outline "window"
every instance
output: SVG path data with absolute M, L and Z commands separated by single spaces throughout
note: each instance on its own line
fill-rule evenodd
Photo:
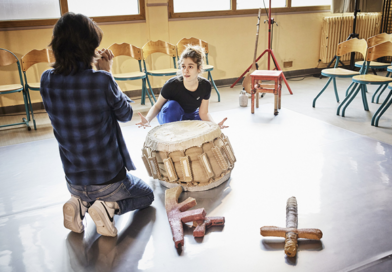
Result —
M 0 20 L 17 20 L 46 19 L 59 18 L 60 12 L 60 6 L 58 1 L 48 0 L 0 0 Z
M 169 0 L 169 18 L 205 17 L 214 16 L 236 15 L 247 14 L 257 14 L 259 8 L 269 8 L 269 0 L 200 0 L 196 1 L 174 0 Z M 331 0 L 272 0 L 271 3 L 273 12 L 296 12 L 326 10 L 330 10 Z
M 237 10 L 248 9 L 254 9 L 265 8 L 263 7 L 269 8 L 269 0 L 257 0 L 259 1 L 251 0 L 238 0 L 236 1 L 237 5 Z M 286 0 L 273 0 L 275 1 L 271 1 L 271 8 L 279 8 L 286 7 Z
M 84 1 L 76 0 L 68 0 L 68 10 L 77 13 L 81 13 L 89 17 L 106 16 L 134 15 L 139 14 L 138 0 L 117 0 L 114 2 L 110 2 L 106 0 L 82 0 Z
M 145 0 L 116 0 L 114 5 L 113 1 L 105 0 L 85 0 L 81 1 L 75 0 L 0 0 L 0 28 L 7 28 L 39 26 L 53 26 L 61 15 L 69 11 L 85 14 L 91 18 L 96 22 L 113 22 L 122 21 L 145 20 Z
M 291 0 L 292 4 L 292 7 L 296 7 L 311 6 L 327 5 L 331 5 L 332 0 L 316 0 L 318 1 L 310 0 Z
M 174 0 L 174 12 L 178 13 L 183 12 L 190 12 L 211 11 L 216 11 L 229 10 L 231 9 L 231 5 L 230 0 L 213 0 L 215 1 L 207 0 L 198 0 L 196 4 L 192 4 L 192 5 L 189 3 L 194 3 L 197 1 L 189 2 L 191 1 L 178 0 Z

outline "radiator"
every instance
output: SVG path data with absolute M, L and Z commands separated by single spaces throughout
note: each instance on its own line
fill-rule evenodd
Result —
M 342 16 L 332 16 L 324 17 L 321 34 L 320 53 L 320 58 L 323 63 L 329 63 L 335 55 L 337 50 L 337 45 L 341 42 L 345 41 L 352 32 L 353 28 L 353 15 L 346 15 Z M 380 13 L 357 13 L 356 33 L 358 33 L 360 39 L 362 38 L 366 40 L 370 37 L 380 33 L 380 26 L 382 14 Z M 343 61 L 350 60 L 350 54 L 346 54 L 340 59 Z M 356 60 L 363 60 L 362 55 L 357 53 L 356 52 L 355 57 Z

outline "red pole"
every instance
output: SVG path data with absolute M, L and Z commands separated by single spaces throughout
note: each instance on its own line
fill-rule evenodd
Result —
M 270 64 L 271 52 L 270 54 L 271 46 L 271 39 L 270 41 L 271 37 L 271 0 L 269 0 L 269 12 L 268 25 L 269 23 L 268 32 L 268 70 L 270 70 Z
M 268 53 L 268 70 L 270 70 L 270 62 L 271 56 L 274 60 L 275 66 L 277 69 L 278 70 L 282 71 L 277 61 L 271 48 L 271 21 L 272 23 L 271 16 L 271 0 L 269 0 L 269 12 L 268 25 L 269 23 L 268 30 L 268 49 L 267 49 L 257 58 L 256 63 L 267 51 Z M 252 66 L 251 64 L 248 69 L 229 87 L 232 88 L 233 88 L 244 75 L 249 71 Z M 283 79 L 287 87 L 290 94 L 293 94 L 289 85 L 283 73 L 282 75 Z M 253 103 L 253 98 L 252 101 Z

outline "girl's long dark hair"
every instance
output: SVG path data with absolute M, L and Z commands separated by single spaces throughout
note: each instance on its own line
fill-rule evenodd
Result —
M 77 73 L 81 67 L 86 68 L 90 67 L 95 56 L 95 50 L 101 42 L 103 33 L 101 29 L 89 18 L 84 15 L 70 12 L 63 15 L 56 24 L 53 31 L 53 36 L 50 45 L 53 51 L 55 58 L 55 62 L 53 66 L 55 74 L 65 74 L 65 75 Z

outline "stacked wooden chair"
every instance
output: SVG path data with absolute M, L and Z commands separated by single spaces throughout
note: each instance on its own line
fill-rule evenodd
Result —
M 27 78 L 26 73 L 31 67 L 39 63 L 53 63 L 55 60 L 52 50 L 51 50 L 47 48 L 46 49 L 38 50 L 33 50 L 24 55 L 21 59 L 22 63 L 22 68 L 24 76 L 25 84 L 25 89 L 28 99 L 29 105 L 31 110 L 31 114 L 35 130 L 37 129 L 31 102 L 30 94 L 29 91 L 39 91 L 40 89 L 40 82 L 28 82 Z
M 208 77 L 217 92 L 219 102 L 220 100 L 220 94 L 212 77 L 211 72 L 215 67 L 208 64 L 208 43 L 199 39 L 193 37 L 188 39 L 184 38 L 177 43 L 177 47 L 170 43 L 161 40 L 148 42 L 141 48 L 135 46 L 127 43 L 115 43 L 108 47 L 113 53 L 115 57 L 122 56 L 126 56 L 137 60 L 139 65 L 139 71 L 135 71 L 113 74 L 114 79 L 118 81 L 138 80 L 142 79 L 142 91 L 141 104 L 144 105 L 146 94 L 152 106 L 156 102 L 156 98 L 151 87 L 149 77 L 156 76 L 175 76 L 178 72 L 176 62 L 179 56 L 188 44 L 197 45 L 201 46 L 205 51 L 206 57 L 205 62 L 204 71 L 208 73 Z M 26 116 L 21 123 L 9 124 L 0 127 L 25 124 L 30 131 L 29 121 L 32 120 L 34 125 L 34 129 L 37 129 L 29 91 L 40 91 L 40 82 L 28 82 L 27 72 L 30 68 L 39 63 L 54 63 L 55 59 L 52 51 L 48 48 L 40 50 L 32 50 L 23 56 L 20 63 L 16 56 L 11 52 L 5 49 L 0 48 L 0 67 L 17 63 L 20 80 L 20 84 L 15 84 L 0 86 L 0 95 L 18 92 L 22 92 L 25 106 Z M 174 68 L 170 67 L 163 69 L 154 69 L 154 62 L 148 70 L 146 60 L 154 54 L 158 56 L 158 53 L 167 55 L 172 59 Z M 141 63 L 143 61 L 143 68 Z
M 139 71 L 125 73 L 121 73 L 113 74 L 114 79 L 120 81 L 138 80 L 141 79 L 142 81 L 142 85 L 141 104 L 145 106 L 145 96 L 147 95 L 152 106 L 156 100 L 150 85 L 148 90 L 147 88 L 146 79 L 147 78 L 146 74 L 142 69 L 141 62 L 143 59 L 143 53 L 142 49 L 133 45 L 126 43 L 119 44 L 115 43 L 108 47 L 116 57 L 121 56 L 126 56 L 134 59 L 138 61 L 139 67 Z M 153 103 L 152 96 L 154 100 Z M 151 92 L 151 97 L 150 95 Z
M 27 126 L 28 130 L 31 130 L 31 127 L 29 126 L 30 116 L 30 111 L 29 107 L 32 105 L 29 102 L 29 97 L 25 90 L 23 81 L 22 76 L 21 66 L 19 61 L 15 54 L 10 51 L 6 49 L 0 48 L 0 67 L 8 66 L 16 63 L 17 65 L 19 76 L 20 83 L 5 85 L 0 85 L 0 95 L 2 95 L 14 93 L 21 92 L 23 96 L 24 103 L 26 115 L 26 118 L 22 118 L 22 122 L 14 123 L 10 124 L 2 125 L 0 127 L 5 127 L 19 125 L 23 125 L 23 124 Z
M 377 35 L 370 37 L 367 39 L 367 43 L 369 48 L 381 43 L 388 41 L 392 41 L 392 34 L 382 33 Z M 372 61 L 369 65 L 369 69 L 371 69 L 376 76 L 376 70 L 382 69 L 386 69 L 387 67 L 391 65 L 391 63 L 386 63 L 382 62 Z M 355 62 L 355 67 L 359 67 L 360 69 L 365 61 L 366 60 L 362 61 L 359 61 Z
M 354 38 L 341 43 L 338 46 L 336 56 L 336 60 L 334 68 L 324 69 L 322 70 L 321 74 L 326 77 L 330 77 L 326 84 L 316 97 L 314 98 L 313 102 L 313 106 L 315 108 L 316 102 L 319 97 L 327 88 L 331 81 L 333 81 L 336 100 L 339 104 L 339 98 L 336 85 L 336 78 L 350 78 L 356 75 L 360 75 L 360 72 L 349 70 L 342 68 L 338 68 L 339 61 L 342 56 L 349 53 L 354 52 L 358 52 L 363 55 L 364 59 L 366 55 L 367 45 L 365 39 L 360 39 Z M 348 89 L 350 89 L 354 83 L 351 83 Z
M 175 76 L 178 71 L 176 67 L 176 49 L 175 45 L 169 43 L 161 40 L 156 41 L 150 41 L 145 44 L 142 48 L 143 52 L 143 62 L 144 70 L 147 76 L 147 82 L 151 90 L 152 88 L 149 80 L 149 76 L 159 76 L 157 77 L 166 76 Z M 160 52 L 167 55 L 173 59 L 174 68 L 156 69 L 155 70 L 151 67 L 152 68 L 147 70 L 146 59 L 153 54 L 158 55 Z M 152 93 L 154 100 L 156 101 L 155 95 Z
M 366 112 L 369 110 L 367 102 L 366 94 L 366 90 L 365 86 L 368 84 L 375 85 L 383 85 L 390 84 L 388 88 L 392 89 L 391 82 L 392 84 L 392 78 L 381 76 L 367 74 L 371 61 L 373 61 L 379 58 L 387 56 L 392 56 L 392 42 L 388 41 L 387 42 L 381 43 L 367 49 L 366 60 L 363 64 L 360 75 L 355 76 L 352 78 L 353 84 L 351 89 L 346 97 L 338 108 L 337 111 L 337 115 L 341 114 L 344 118 L 345 112 L 348 106 L 353 100 L 357 94 L 361 91 L 363 105 Z M 391 96 L 391 91 L 387 98 L 374 115 L 372 119 L 372 125 L 378 126 L 379 119 L 382 115 L 391 104 L 389 100 Z

